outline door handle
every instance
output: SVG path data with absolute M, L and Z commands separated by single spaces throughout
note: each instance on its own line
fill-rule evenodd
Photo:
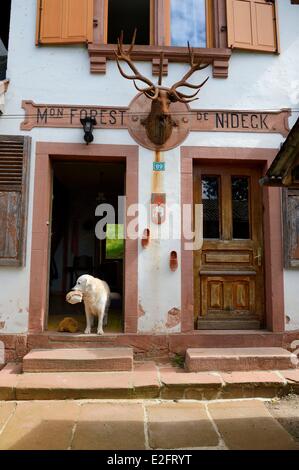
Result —
M 262 265 L 262 251 L 260 247 L 257 250 L 257 256 L 254 256 L 254 259 L 257 259 L 257 265 L 260 266 Z

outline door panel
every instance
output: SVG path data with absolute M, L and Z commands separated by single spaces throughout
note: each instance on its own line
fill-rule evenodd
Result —
M 202 276 L 201 282 L 202 290 L 202 316 L 209 315 L 210 318 L 225 318 L 231 314 L 236 315 L 236 314 L 249 316 L 251 312 L 254 313 L 255 304 L 254 300 L 255 294 L 255 280 L 250 278 L 249 276 L 239 276 L 227 275 L 225 276 Z
M 214 165 L 202 167 L 197 166 L 194 170 L 194 202 L 203 205 L 203 228 L 204 240 L 202 249 L 195 252 L 194 261 L 195 313 L 198 328 L 230 328 L 247 329 L 259 327 L 263 320 L 264 312 L 263 234 L 262 227 L 262 191 L 258 182 L 261 175 L 258 169 L 249 169 L 244 166 L 233 167 L 228 165 L 219 167 Z

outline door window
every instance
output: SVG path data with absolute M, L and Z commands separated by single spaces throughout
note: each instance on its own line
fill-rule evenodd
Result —
M 219 176 L 203 176 L 202 181 L 202 193 L 203 215 L 203 235 L 205 239 L 220 239 L 220 212 L 219 189 Z
M 232 200 L 232 217 L 233 235 L 233 239 L 250 239 L 249 211 L 249 178 L 245 176 L 232 176 L 231 180 Z
M 202 175 L 201 180 L 201 200 L 203 207 L 203 239 L 238 240 L 248 240 L 252 238 L 250 224 L 250 177 L 241 175 L 236 176 L 229 174 L 229 171 L 222 174 L 216 175 Z

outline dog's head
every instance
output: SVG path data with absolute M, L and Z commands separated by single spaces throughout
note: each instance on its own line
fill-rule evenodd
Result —
M 86 293 L 90 292 L 92 290 L 92 286 L 93 276 L 89 275 L 86 274 L 81 276 L 77 279 L 76 284 L 72 289 L 74 291 L 79 291 L 83 293 L 83 294 Z

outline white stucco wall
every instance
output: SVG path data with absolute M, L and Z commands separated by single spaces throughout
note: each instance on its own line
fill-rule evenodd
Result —
M 32 100 L 37 103 L 87 105 L 127 106 L 135 95 L 133 84 L 121 77 L 114 62 L 108 62 L 106 75 L 91 75 L 89 71 L 89 57 L 86 49 L 80 46 L 62 47 L 35 47 L 36 0 L 12 0 L 11 29 L 7 73 L 10 83 L 6 99 L 6 115 L 22 115 L 14 118 L 0 117 L 0 134 L 23 134 L 20 130 L 23 112 L 21 105 L 22 100 Z M 230 61 L 228 79 L 213 79 L 209 69 L 202 72 L 202 76 L 210 75 L 210 79 L 200 92 L 200 100 L 194 103 L 191 107 L 206 109 L 273 110 L 286 107 L 299 108 L 299 6 L 294 6 L 285 0 L 278 0 L 281 54 L 260 54 L 234 51 Z M 139 301 L 145 313 L 139 320 L 139 331 L 164 331 L 168 310 L 181 307 L 180 269 L 173 273 L 168 268 L 170 250 L 176 250 L 180 261 L 180 242 L 176 240 L 153 242 L 146 251 L 141 249 L 138 264 Z M 82 143 L 82 129 L 49 129 L 43 128 L 23 133 L 32 136 L 27 253 L 26 268 L 10 268 L 0 267 L 0 322 L 6 322 L 0 333 L 26 332 L 28 324 L 29 284 L 31 239 L 32 209 L 36 141 L 50 141 L 72 143 Z M 284 138 L 277 134 L 220 133 L 191 133 L 183 145 L 278 148 Z M 164 153 L 166 168 L 164 176 L 164 186 L 168 202 L 180 203 L 180 148 Z M 150 201 L 153 153 L 140 147 L 139 160 L 139 202 L 148 205 Z M 294 293 L 299 282 L 299 271 L 285 272 L 285 293 L 286 313 L 294 318 L 289 325 L 299 326 L 299 307 Z M 95 143 L 136 144 L 126 130 L 94 130 Z M 165 84 L 169 85 L 181 77 L 187 66 L 178 64 L 170 64 Z M 145 75 L 151 76 L 151 63 L 139 63 L 138 66 Z M 141 233 L 146 226 L 141 217 L 139 227 Z M 294 113 L 289 121 L 292 126 L 298 114 Z M 193 80 L 198 83 L 198 76 Z
M 286 330 L 290 330 L 299 329 L 299 299 L 298 292 L 299 274 L 297 270 L 284 270 L 284 282 L 285 304 L 286 326 Z

